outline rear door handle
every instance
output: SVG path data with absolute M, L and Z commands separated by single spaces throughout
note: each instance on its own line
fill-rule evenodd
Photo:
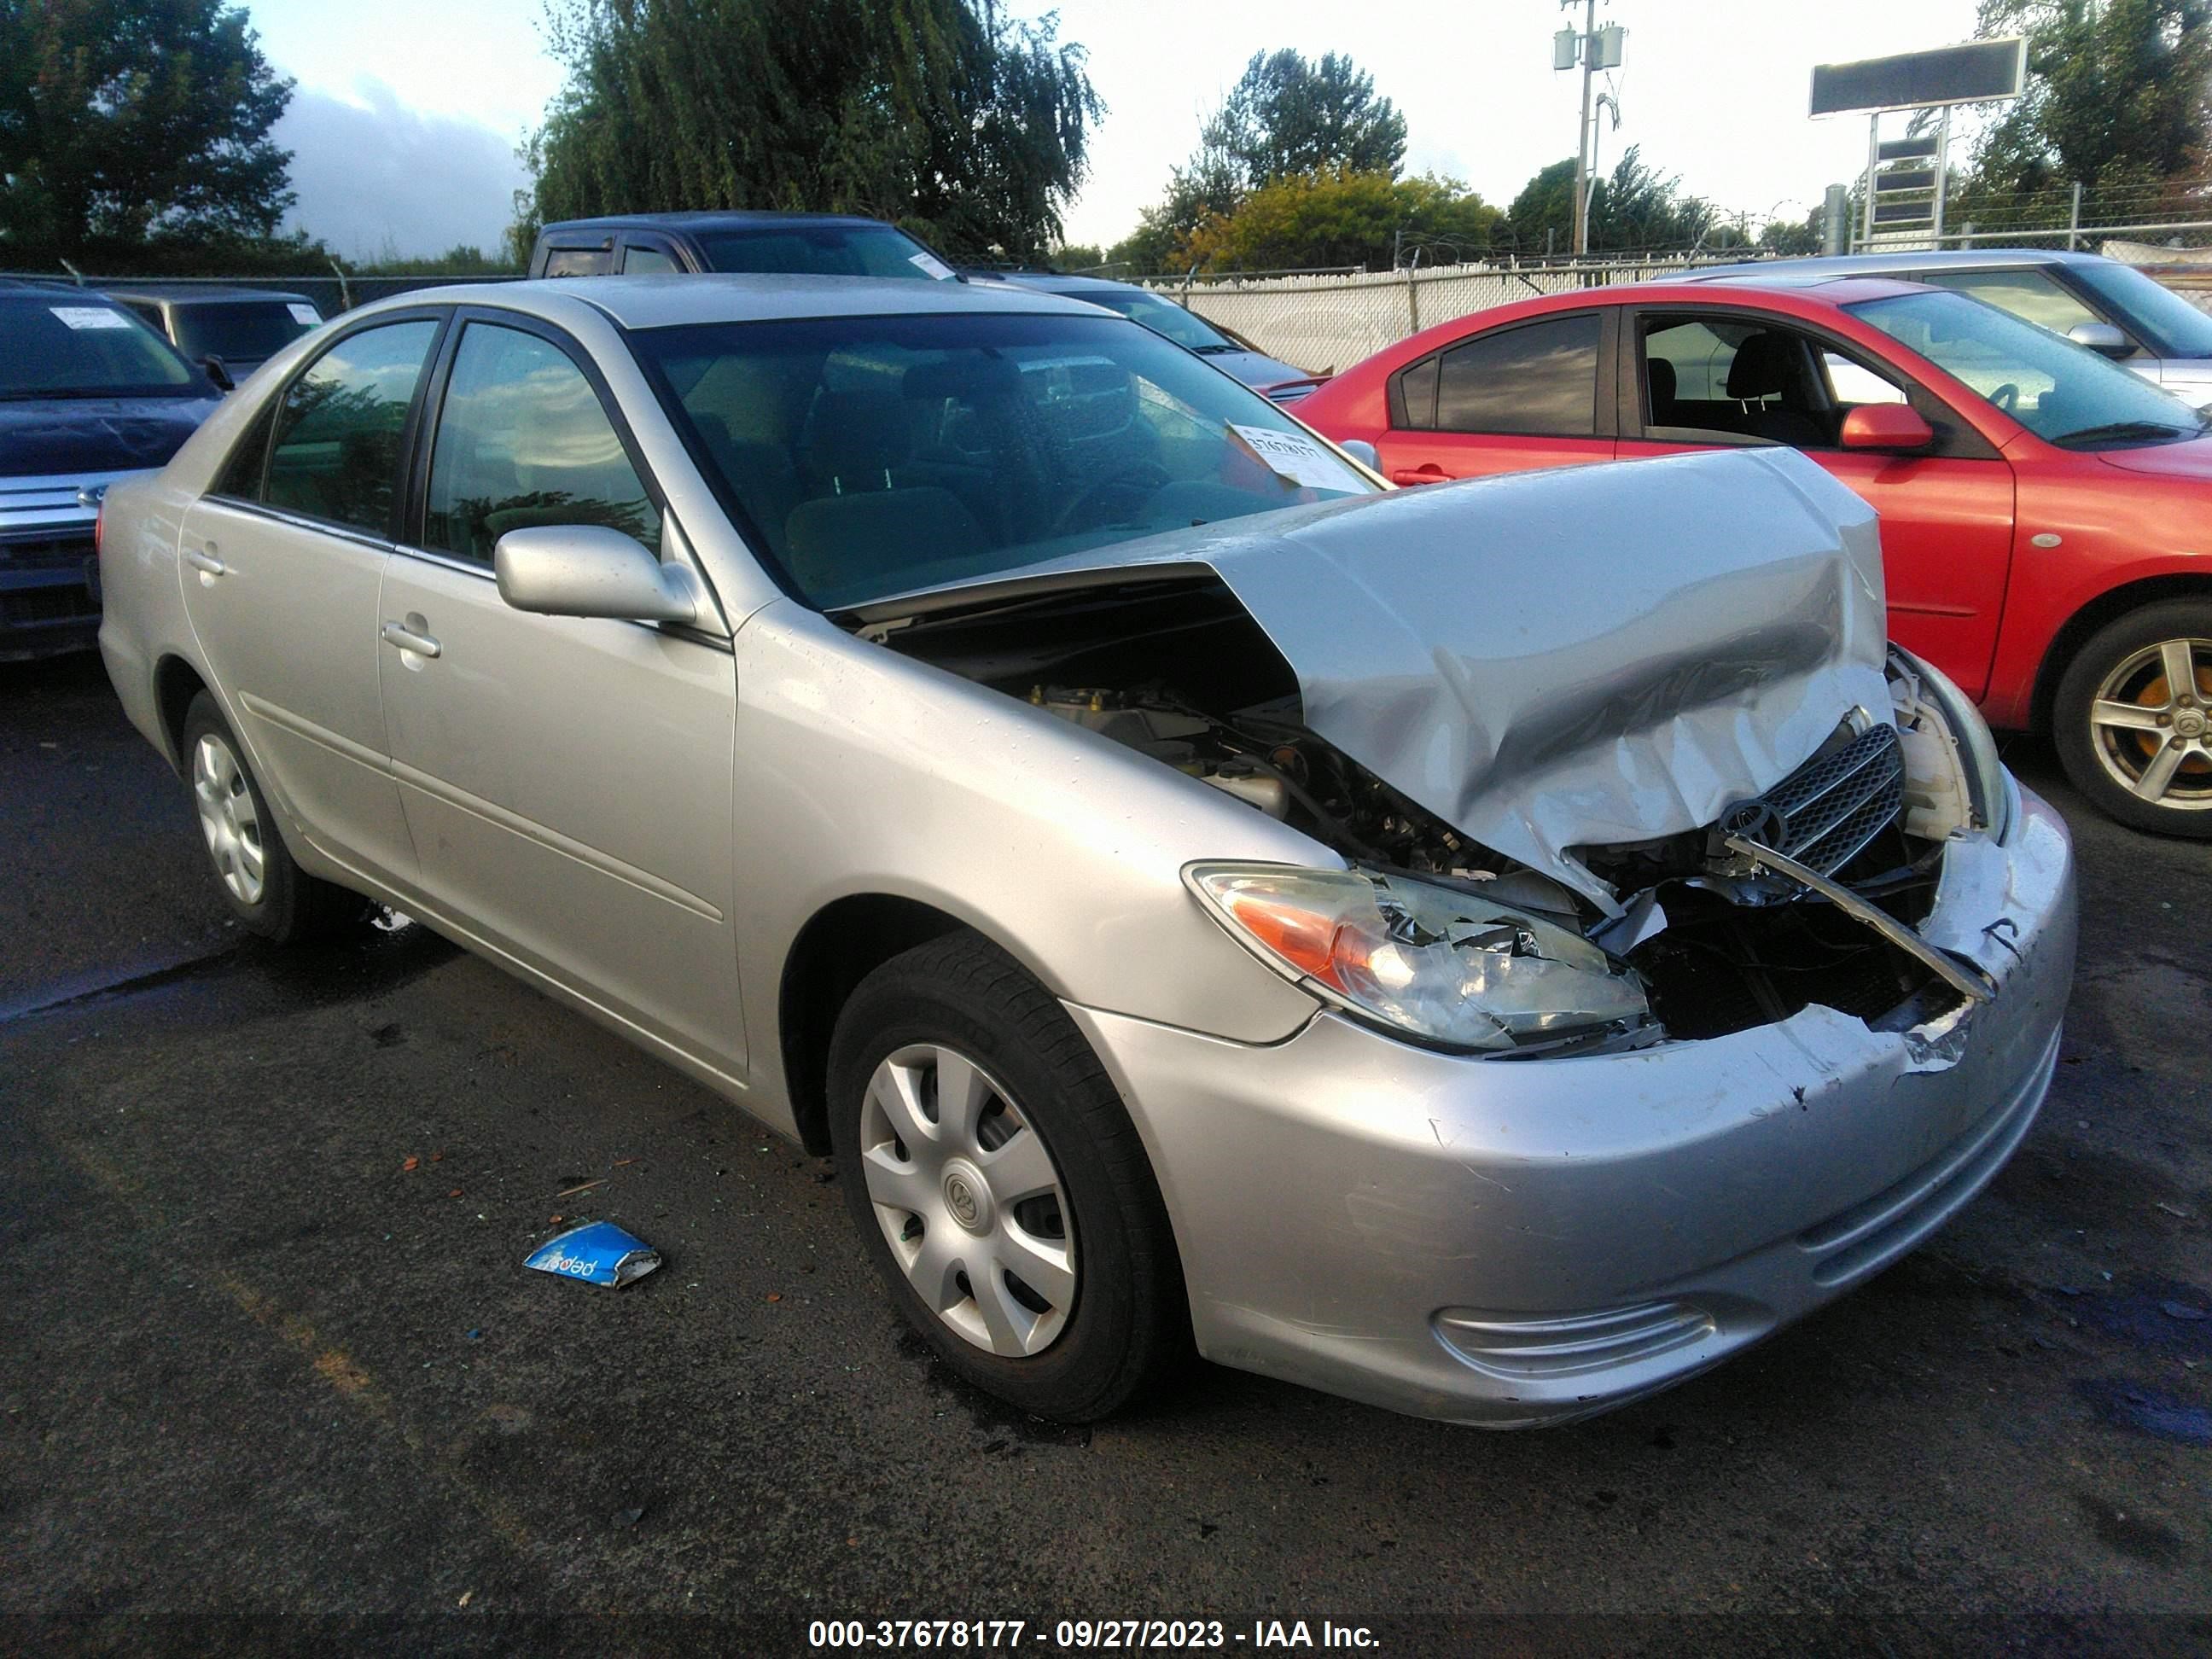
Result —
M 187 563 L 207 577 L 220 576 L 227 573 L 227 567 L 222 560 L 216 556 L 214 544 L 210 543 L 202 549 L 186 548 L 184 556 Z
M 1431 462 L 1412 468 L 1399 468 L 1392 470 L 1389 476 L 1393 483 L 1403 485 L 1413 485 L 1431 483 L 1447 481 L 1443 468 Z
M 380 637 L 383 642 L 425 658 L 438 658 L 441 653 L 441 646 L 436 639 L 396 621 L 386 620 L 381 626 Z

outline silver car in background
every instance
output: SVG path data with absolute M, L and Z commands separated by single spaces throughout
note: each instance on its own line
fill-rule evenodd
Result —
M 1886 645 L 1876 526 L 1858 499 L 1794 452 L 1768 450 L 1504 477 L 1401 495 L 1260 397 L 1131 321 L 1011 286 L 684 276 L 436 290 L 360 310 L 276 360 L 155 478 L 117 487 L 104 514 L 105 659 L 130 717 L 190 782 L 214 872 L 245 926 L 282 940 L 350 925 L 368 896 L 408 913 L 665 1059 L 835 1164 L 890 1299 L 960 1374 L 1026 1411 L 1074 1420 L 1109 1413 L 1187 1352 L 1417 1414 L 1496 1426 L 1553 1422 L 1614 1406 L 1703 1370 L 1893 1261 L 1978 1192 L 2027 1132 L 2051 1080 L 2074 951 L 2072 857 L 2061 821 L 2005 773 L 1972 705 L 1936 672 Z

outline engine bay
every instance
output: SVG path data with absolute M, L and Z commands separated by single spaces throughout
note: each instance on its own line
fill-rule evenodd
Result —
M 1585 938 L 1646 994 L 1652 1018 L 1516 1053 L 1587 1052 L 1717 1036 L 1782 1020 L 1819 1003 L 1882 1029 L 1905 1029 L 1958 1007 L 1960 980 L 1909 932 L 1934 905 L 1946 838 L 1974 817 L 1955 735 L 1900 659 L 1891 659 L 1889 710 L 1852 709 L 1809 759 L 1762 796 L 1730 807 L 1723 822 L 1652 842 L 1574 848 L 1575 858 L 1619 898 L 1616 915 L 1548 875 L 1479 845 L 1306 726 L 1296 676 L 1261 628 L 1224 586 L 1137 584 L 1028 597 L 973 610 L 869 626 L 868 635 L 1119 744 L 1309 835 L 1361 870 L 1411 876 L 1463 892 L 1486 915 L 1502 908 Z M 1834 890 L 1824 894 L 1784 867 Z

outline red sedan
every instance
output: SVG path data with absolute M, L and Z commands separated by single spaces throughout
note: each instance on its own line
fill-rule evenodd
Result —
M 1879 278 L 1792 283 L 1780 276 L 1753 283 L 1632 285 L 1536 298 L 1430 328 L 1346 371 L 1297 406 L 1299 417 L 1334 439 L 1373 444 L 1384 473 L 1401 484 L 1725 446 L 1784 444 L 1801 448 L 1860 493 L 1881 514 L 1892 635 L 1959 682 L 1996 726 L 2050 730 L 2073 781 L 2112 816 L 2145 829 L 2212 838 L 2212 433 L 2203 415 L 2094 352 L 1956 293 Z

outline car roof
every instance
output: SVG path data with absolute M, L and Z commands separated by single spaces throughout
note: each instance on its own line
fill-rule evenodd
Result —
M 194 284 L 149 283 L 142 283 L 105 284 L 97 291 L 112 297 L 179 302 L 191 301 L 227 304 L 260 301 L 313 303 L 306 294 L 290 291 L 229 287 L 204 287 Z
M 654 228 L 678 231 L 771 228 L 786 225 L 835 225 L 897 229 L 885 222 L 864 216 L 749 210 L 697 210 L 613 215 L 552 222 L 541 227 L 540 237 L 628 228 Z
M 1097 291 L 1121 291 L 1149 295 L 1149 291 L 1134 283 L 1082 274 L 1036 270 L 978 270 L 973 273 L 994 280 L 1046 292 L 1073 294 Z
M 563 301 L 583 301 L 624 328 L 641 330 L 707 323 L 941 313 L 1041 313 L 1099 317 L 1100 308 L 1038 290 L 946 281 L 923 283 L 901 278 L 718 273 L 553 278 L 485 285 L 453 285 L 396 296 L 349 315 L 442 303 L 503 307 L 560 321 Z
M 1940 251 L 1908 251 L 1778 259 L 1711 267 L 1686 273 L 1679 280 L 1688 282 L 1741 282 L 1793 285 L 1803 280 L 1875 272 L 1899 272 L 2109 263 L 2098 255 L 2063 250 L 2019 248 L 1985 248 Z

